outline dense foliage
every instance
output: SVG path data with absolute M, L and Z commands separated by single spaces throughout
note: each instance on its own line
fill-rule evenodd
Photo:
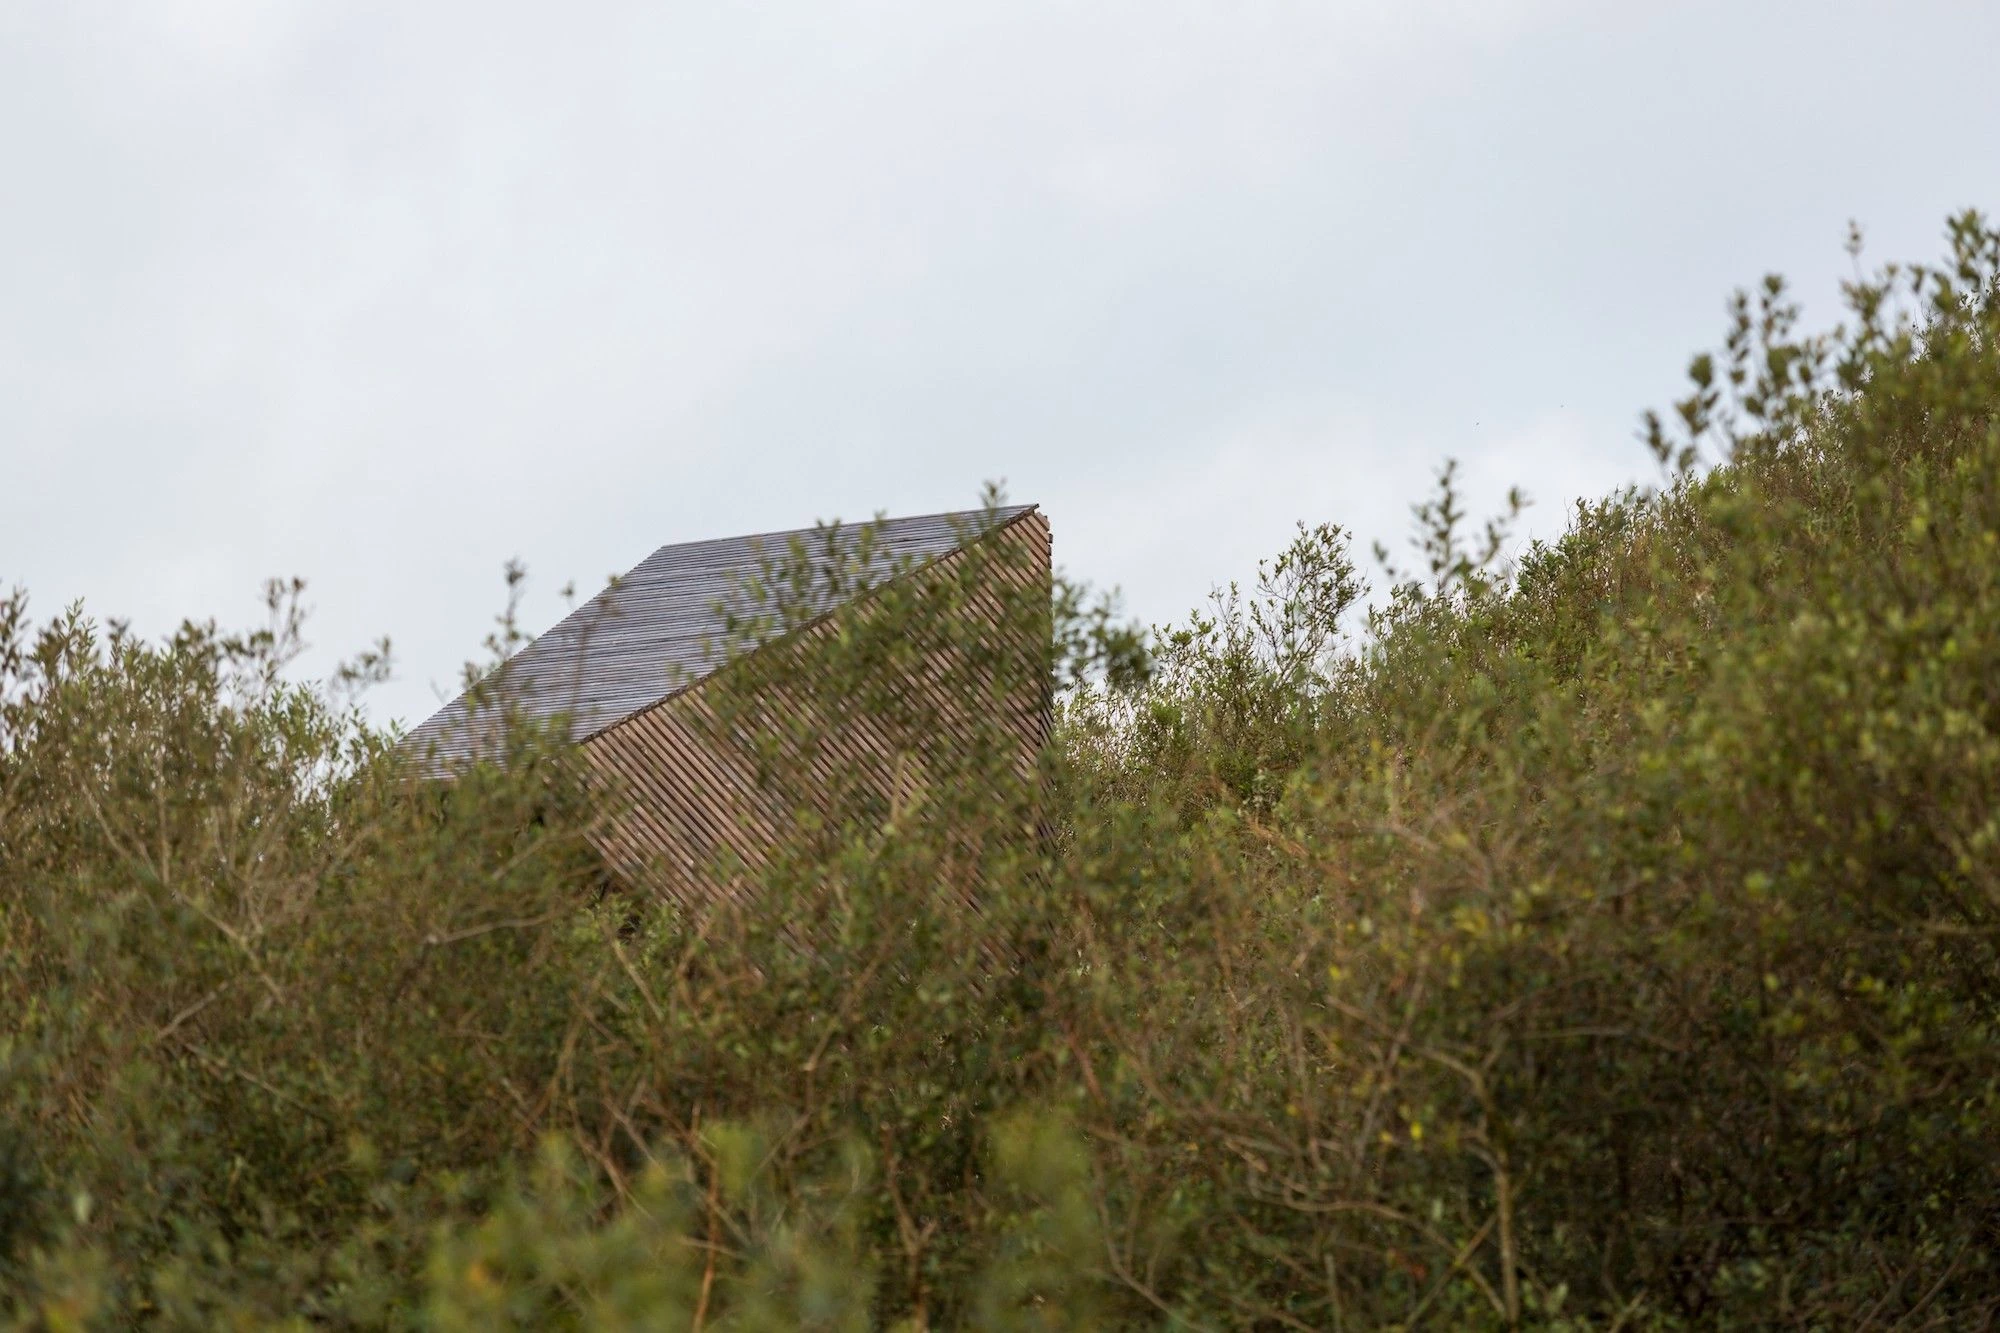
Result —
M 982 568 L 882 587 L 828 633 L 799 632 L 721 681 L 715 736 L 756 766 L 787 832 L 767 862 L 713 867 L 732 892 L 710 909 L 683 907 L 605 869 L 601 835 L 632 799 L 532 724 L 449 783 L 428 782 L 336 692 L 287 683 L 296 590 L 275 589 L 271 628 L 236 638 L 196 625 L 157 645 L 68 613 L 37 628 L 16 595 L 0 611 L 0 1326 L 27 1328 L 1925 1328 L 1986 1327 L 2000 1310 L 2000 284 L 2000 235 L 1971 215 L 1953 222 L 1949 260 L 1853 283 L 1844 329 L 1802 337 L 1780 283 L 1739 299 L 1725 347 L 1694 362 L 1690 397 L 1648 427 L 1663 483 L 1579 506 L 1563 538 L 1510 559 L 1504 521 L 1469 536 L 1450 477 L 1417 514 L 1419 564 L 1371 597 L 1338 527 L 1309 528 L 1246 589 L 1154 638 L 1149 665 L 1102 607 Z M 1040 769 L 1027 772 L 1002 697 L 1052 668 L 1065 683 Z M 759 636 L 801 624 L 827 568 L 800 551 L 770 569 Z M 854 759 L 858 717 L 909 741 Z

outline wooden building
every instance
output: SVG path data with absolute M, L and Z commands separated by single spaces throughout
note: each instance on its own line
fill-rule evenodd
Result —
M 1049 724 L 1048 624 L 1051 531 L 1038 509 L 1030 504 L 663 546 L 416 729 L 405 743 L 433 777 L 503 752 L 505 729 L 527 718 L 576 744 L 613 804 L 598 841 L 610 870 L 629 884 L 688 902 L 738 891 L 737 878 L 717 867 L 754 868 L 800 827 L 868 805 L 887 818 L 982 745 L 1023 777 L 1031 773 Z

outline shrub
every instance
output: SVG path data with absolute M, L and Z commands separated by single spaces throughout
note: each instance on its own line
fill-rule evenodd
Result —
M 2000 1309 L 2000 1032 L 2000 694 L 2000 236 L 1972 214 L 1953 222 L 1949 260 L 1851 285 L 1849 327 L 1802 337 L 1780 282 L 1738 300 L 1721 353 L 1694 360 L 1689 397 L 1646 427 L 1663 483 L 1579 505 L 1563 538 L 1508 557 L 1507 516 L 1469 535 L 1451 470 L 1417 514 L 1419 564 L 1370 598 L 1339 528 L 1305 528 L 1253 585 L 1141 644 L 1075 588 L 1010 577 L 1001 545 L 927 578 L 889 581 L 799 551 L 764 572 L 741 642 L 796 631 L 719 676 L 710 737 L 753 769 L 776 840 L 762 861 L 718 860 L 712 901 L 661 897 L 597 851 L 636 795 L 585 770 L 549 727 L 509 725 L 506 747 L 441 782 L 333 694 L 286 683 L 297 589 L 274 589 L 272 625 L 245 637 L 195 625 L 154 646 L 69 612 L 36 629 L 18 596 L 0 606 L 0 1010 L 16 1017 L 0 1040 L 0 1312 L 17 1327 L 1552 1328 L 1980 1327 Z M 1065 683 L 1040 756 L 999 700 L 1040 679 Z M 861 594 L 851 614 L 816 620 L 824 577 Z

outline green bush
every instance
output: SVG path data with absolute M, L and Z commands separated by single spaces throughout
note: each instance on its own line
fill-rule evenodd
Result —
M 753 764 L 781 838 L 766 861 L 710 868 L 734 893 L 694 908 L 608 872 L 595 849 L 633 795 L 585 769 L 552 730 L 509 717 L 505 748 L 439 782 L 335 693 L 287 683 L 297 589 L 274 588 L 270 627 L 241 637 L 193 624 L 157 646 L 68 612 L 37 628 L 19 596 L 0 604 L 0 1076 L 0 1324 L 24 1328 L 1712 1328 L 1983 1327 L 2000 1304 L 2000 320 L 2000 236 L 1972 214 L 1953 222 L 1948 260 L 1852 284 L 1846 328 L 1804 337 L 1779 282 L 1738 300 L 1723 348 L 1692 363 L 1690 396 L 1647 428 L 1663 483 L 1579 505 L 1562 539 L 1510 556 L 1506 517 L 1469 534 L 1451 473 L 1416 513 L 1418 563 L 1370 596 L 1338 527 L 1305 528 L 1255 584 L 1141 644 L 1101 603 L 1006 572 L 1006 549 L 985 542 L 949 577 L 874 584 L 860 562 L 831 571 L 867 595 L 828 634 L 795 633 L 718 677 L 712 739 Z M 810 626 L 829 567 L 801 549 L 767 569 L 743 641 Z M 1038 769 L 997 700 L 1064 683 Z

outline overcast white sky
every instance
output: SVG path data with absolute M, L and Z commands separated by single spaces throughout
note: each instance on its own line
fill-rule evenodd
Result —
M 531 629 L 553 622 L 563 581 L 590 590 L 664 543 L 846 518 L 966 507 L 989 478 L 1050 513 L 1060 563 L 1159 621 L 1255 566 L 1301 518 L 1396 538 L 1442 457 L 1461 457 L 1482 500 L 1519 481 L 1535 498 L 1538 531 L 1559 531 L 1566 499 L 1654 475 L 1633 425 L 1676 392 L 1688 353 L 1715 340 L 1729 288 L 1779 269 L 1829 318 L 1847 220 L 1862 221 L 1876 259 L 1935 256 L 1947 211 L 2000 205 L 2000 4 L 1651 3 L 1052 0 L 722 4 L 208 0 L 0 0 L 0 583 L 23 583 L 44 615 L 73 598 L 157 634 L 187 616 L 249 621 L 265 576 L 308 579 L 317 670 L 387 632 L 401 662 L 375 713 L 415 723 L 452 689 L 501 602 L 504 560 L 529 563 Z

